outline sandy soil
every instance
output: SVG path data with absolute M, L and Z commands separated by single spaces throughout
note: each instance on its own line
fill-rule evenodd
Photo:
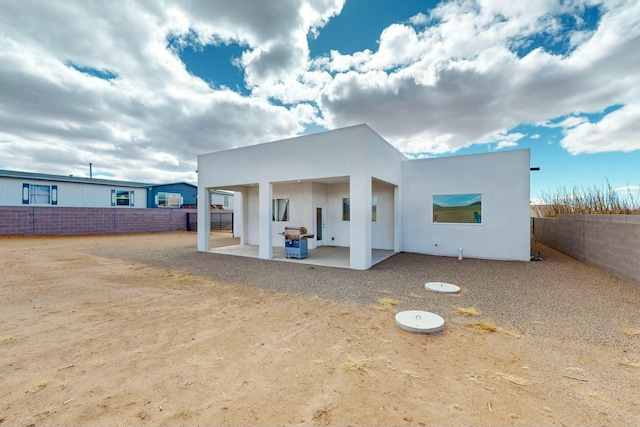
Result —
M 479 319 L 446 312 L 446 331 L 434 337 L 403 332 L 394 323 L 394 313 L 369 306 L 275 292 L 195 274 L 183 269 L 159 267 L 93 255 L 96 246 L 122 245 L 142 251 L 149 248 L 170 253 L 176 245 L 195 247 L 195 234 L 171 233 L 146 235 L 75 237 L 0 237 L 0 426 L 70 425 L 128 426 L 137 425 L 515 425 L 640 425 L 640 336 L 638 312 L 622 314 L 629 321 L 617 326 L 623 345 L 601 345 L 552 333 L 564 325 L 550 325 L 543 334 L 524 334 L 512 329 L 487 333 L 464 325 Z M 615 298 L 638 298 L 640 290 L 628 284 Z M 455 308 L 457 296 L 438 295 Z

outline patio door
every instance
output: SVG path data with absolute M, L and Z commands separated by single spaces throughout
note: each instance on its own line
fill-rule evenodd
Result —
M 324 246 L 325 236 L 326 225 L 325 222 L 325 205 L 316 205 L 316 219 L 315 223 L 316 225 L 315 230 L 316 246 Z

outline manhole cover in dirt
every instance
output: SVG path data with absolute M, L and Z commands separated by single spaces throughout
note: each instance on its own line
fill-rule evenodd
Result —
M 416 310 L 407 310 L 396 314 L 395 319 L 397 326 L 406 331 L 414 333 L 427 334 L 436 334 L 442 332 L 444 329 L 444 319 L 436 314 L 424 311 Z
M 425 289 L 430 291 L 442 293 L 460 293 L 460 287 L 449 283 L 441 282 L 429 282 L 425 284 Z

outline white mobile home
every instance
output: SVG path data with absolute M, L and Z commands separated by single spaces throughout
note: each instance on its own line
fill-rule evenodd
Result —
M 457 257 L 461 249 L 466 257 L 526 261 L 530 259 L 529 230 L 529 150 L 518 150 L 476 155 L 416 160 L 408 159 L 365 124 L 268 143 L 198 155 L 198 247 L 200 251 L 209 251 L 208 199 L 211 189 L 235 191 L 236 230 L 243 245 L 258 245 L 260 258 L 271 259 L 273 245 L 282 245 L 284 226 L 304 226 L 315 237 L 309 241 L 309 250 L 325 245 L 349 247 L 350 268 L 363 270 L 372 267 L 372 249 L 382 249 Z
M 0 206 L 50 206 L 73 207 L 96 207 L 147 208 L 147 194 L 152 185 L 141 183 L 69 176 L 53 175 L 27 172 L 0 170 Z

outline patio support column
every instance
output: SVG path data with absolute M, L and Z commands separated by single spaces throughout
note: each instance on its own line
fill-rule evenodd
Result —
M 259 182 L 259 216 L 258 220 L 259 248 L 259 258 L 264 259 L 272 259 L 272 254 L 273 250 L 272 245 L 272 184 L 269 182 Z
M 372 198 L 372 177 L 364 173 L 357 173 L 350 176 L 350 269 L 366 270 L 372 266 L 372 228 L 371 224 Z
M 210 250 L 210 224 L 211 220 L 210 193 L 209 188 L 199 185 L 198 190 L 197 217 L 197 245 L 198 251 L 205 252 Z
M 394 190 L 394 231 L 394 252 L 398 253 L 402 251 L 401 243 L 402 229 L 402 217 L 401 202 L 402 204 L 400 187 L 395 185 Z
M 249 223 L 249 192 L 247 186 L 245 190 L 241 194 L 241 219 L 240 242 L 241 245 L 248 245 L 249 243 L 248 237 Z

